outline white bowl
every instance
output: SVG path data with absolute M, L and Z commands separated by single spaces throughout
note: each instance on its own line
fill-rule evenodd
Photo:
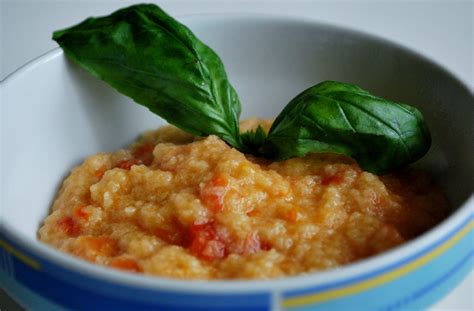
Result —
M 73 308 L 147 308 L 251 310 L 276 308 L 314 309 L 361 308 L 365 309 L 420 308 L 428 306 L 443 296 L 471 270 L 473 259 L 474 160 L 474 120 L 473 97 L 468 88 L 443 69 L 419 55 L 392 43 L 369 35 L 323 24 L 279 17 L 252 15 L 190 16 L 181 20 L 220 55 L 225 64 L 231 81 L 241 98 L 244 118 L 249 116 L 274 117 L 288 101 L 301 91 L 323 80 L 335 80 L 354 83 L 377 95 L 417 106 L 424 114 L 432 130 L 434 144 L 430 152 L 419 164 L 432 173 L 444 189 L 453 207 L 452 215 L 442 223 L 420 237 L 384 254 L 334 270 L 313 274 L 268 281 L 185 281 L 135 275 L 96 266 L 59 252 L 37 241 L 37 230 L 47 214 L 60 184 L 70 169 L 90 154 L 117 149 L 126 145 L 141 132 L 165 124 L 162 120 L 91 76 L 67 60 L 61 50 L 57 49 L 31 62 L 7 78 L 1 85 L 2 115 L 2 197 L 0 228 L 0 275 L 4 288 L 26 307 L 52 309 L 59 306 Z

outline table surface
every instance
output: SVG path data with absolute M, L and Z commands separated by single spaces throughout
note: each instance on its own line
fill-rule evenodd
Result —
M 424 55 L 441 65 L 462 81 L 472 90 L 474 89 L 474 38 L 474 0 L 417 1 L 373 0 L 356 1 L 344 0 L 291 1 L 235 0 L 168 0 L 146 2 L 156 2 L 171 15 L 177 17 L 192 14 L 225 13 L 258 13 L 294 16 L 320 21 L 368 32 L 389 39 Z M 91 15 L 99 16 L 107 14 L 118 8 L 138 2 L 123 0 L 0 0 L 0 80 L 28 61 L 58 46 L 50 39 L 52 31 L 74 24 Z M 434 306 L 430 310 L 474 310 L 474 271 L 451 293 Z M 7 297 L 0 290 L 0 309 L 13 310 L 14 304 L 7 301 Z

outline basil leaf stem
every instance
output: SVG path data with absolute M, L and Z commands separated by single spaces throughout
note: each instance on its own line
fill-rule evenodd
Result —
M 261 125 L 257 125 L 259 126 L 254 130 L 250 130 L 245 132 L 241 134 L 242 141 L 243 143 L 244 149 L 243 151 L 247 153 L 251 153 L 257 155 L 262 155 L 260 154 L 259 154 L 259 150 L 264 143 L 266 138 L 266 133 L 264 129 Z

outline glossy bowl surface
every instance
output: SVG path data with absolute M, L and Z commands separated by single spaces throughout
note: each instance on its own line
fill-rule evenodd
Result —
M 159 118 L 89 75 L 65 58 L 61 50 L 56 49 L 29 63 L 3 81 L 1 87 L 2 111 L 2 203 L 0 211 L 0 279 L 4 288 L 26 308 L 54 310 L 66 307 L 74 309 L 107 308 L 122 309 L 151 308 L 181 310 L 258 310 L 281 309 L 320 310 L 356 308 L 365 310 L 423 308 L 440 299 L 471 270 L 473 264 L 474 190 L 474 122 L 473 96 L 467 87 L 446 71 L 419 55 L 385 40 L 361 33 L 328 25 L 281 17 L 242 14 L 193 16 L 180 19 L 219 54 L 226 66 L 230 79 L 240 96 L 243 108 L 243 118 L 251 116 L 274 117 L 290 99 L 306 88 L 323 80 L 335 80 L 354 83 L 377 95 L 412 104 L 421 109 L 431 127 L 434 141 L 431 151 L 418 165 L 428 169 L 443 187 L 453 207 L 452 215 L 438 226 L 420 237 L 384 254 L 344 267 L 326 272 L 268 281 L 183 281 L 135 275 L 99 267 L 61 253 L 37 241 L 37 230 L 47 214 L 60 184 L 70 169 L 90 154 L 118 149 L 130 142 L 141 132 L 165 124 Z

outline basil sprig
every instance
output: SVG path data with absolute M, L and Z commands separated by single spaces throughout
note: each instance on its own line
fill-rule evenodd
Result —
M 346 155 L 355 159 L 363 169 L 379 174 L 411 163 L 422 157 L 429 149 L 431 142 L 429 130 L 420 112 L 413 107 L 376 97 L 354 85 L 331 81 L 324 82 L 307 89 L 291 101 L 277 117 L 267 135 L 261 126 L 255 130 L 240 134 L 239 128 L 240 104 L 237 94 L 229 82 L 223 65 L 216 53 L 198 39 L 189 29 L 172 18 L 154 4 L 140 4 L 119 10 L 109 16 L 89 19 L 68 29 L 54 32 L 53 38 L 63 49 L 67 56 L 91 73 L 121 92 L 183 130 L 198 136 L 216 135 L 240 151 L 278 160 L 302 156 L 311 152 L 332 152 Z
M 66 29 L 54 32 L 53 38 L 63 49 L 67 56 L 98 78 L 103 80 L 119 91 L 181 129 L 197 136 L 213 134 L 220 137 L 236 148 L 242 148 L 239 131 L 240 102 L 235 91 L 229 82 L 222 62 L 216 53 L 202 42 L 186 27 L 171 17 L 156 5 L 150 4 L 141 4 L 118 10 L 109 16 L 96 18 L 89 18 L 77 25 Z

